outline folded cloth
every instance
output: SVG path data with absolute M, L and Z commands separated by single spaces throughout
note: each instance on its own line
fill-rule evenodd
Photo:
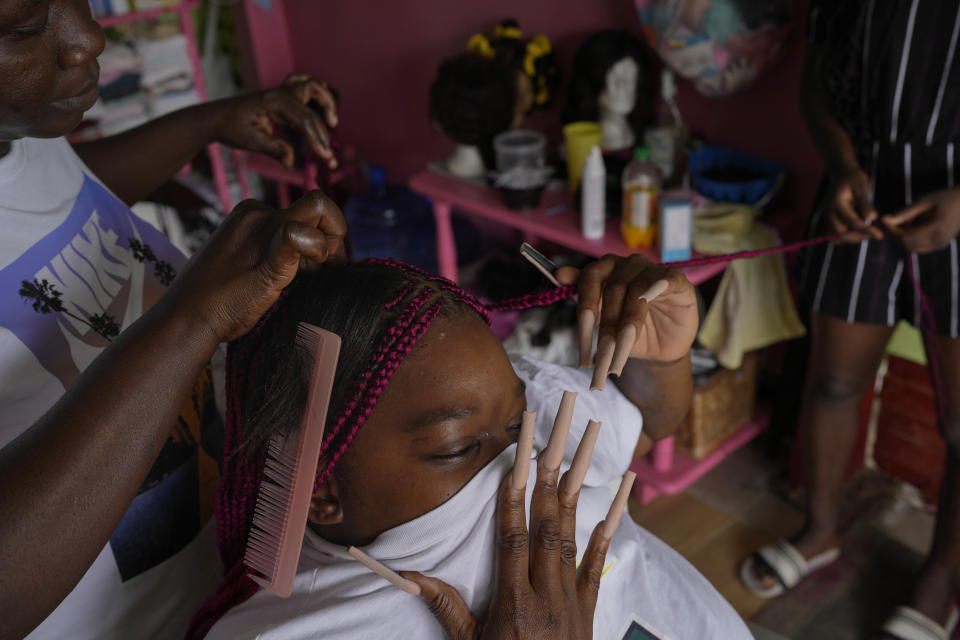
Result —
M 137 41 L 137 49 L 144 61 L 142 83 L 144 87 L 151 88 L 171 78 L 181 75 L 192 77 L 192 68 L 190 60 L 187 54 L 187 40 L 182 34 L 158 40 L 141 39 Z
M 699 341 L 713 351 L 722 366 L 732 369 L 741 367 L 744 353 L 805 334 L 805 329 L 799 319 L 787 279 L 782 255 L 768 255 L 747 259 L 735 260 L 727 267 L 716 295 L 700 330 Z M 698 252 L 718 254 L 766 249 L 780 244 L 779 238 L 771 229 L 755 220 L 756 212 L 747 206 L 722 204 L 709 206 L 700 211 L 694 221 L 694 247 Z

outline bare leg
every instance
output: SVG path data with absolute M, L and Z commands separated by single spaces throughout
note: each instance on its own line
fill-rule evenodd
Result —
M 916 586 L 912 606 L 934 620 L 944 623 L 949 615 L 953 596 L 958 588 L 957 573 L 960 568 L 960 339 L 936 338 L 930 345 L 933 358 L 937 367 L 936 376 L 939 380 L 938 401 L 940 429 L 947 443 L 944 477 L 941 486 L 935 535 L 931 551 L 920 574 Z
M 813 317 L 813 340 L 811 358 L 805 390 L 805 401 L 799 417 L 799 428 L 806 445 L 805 454 L 808 491 L 808 521 L 803 531 L 794 541 L 802 553 L 808 557 L 834 545 L 838 534 L 838 505 L 842 491 L 843 479 L 856 440 L 860 398 L 874 383 L 877 371 L 893 329 L 882 325 L 854 324 L 815 313 Z
M 872 384 L 893 329 L 885 326 L 848 322 L 820 314 L 812 314 L 812 347 L 799 422 L 799 431 L 805 442 L 806 481 L 808 488 L 807 521 L 802 531 L 790 541 L 808 558 L 839 544 L 838 506 L 843 484 L 843 477 L 856 440 L 860 397 Z M 761 567 L 765 581 L 772 585 L 774 579 L 768 570 Z

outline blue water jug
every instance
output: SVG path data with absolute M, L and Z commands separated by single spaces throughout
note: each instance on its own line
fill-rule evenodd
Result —
M 358 260 L 368 258 L 394 258 L 431 272 L 437 271 L 435 231 L 435 224 L 429 204 L 425 199 L 404 186 L 388 184 L 385 169 L 381 166 L 374 165 L 369 170 L 370 187 L 351 196 L 343 208 L 352 245 L 353 259 Z

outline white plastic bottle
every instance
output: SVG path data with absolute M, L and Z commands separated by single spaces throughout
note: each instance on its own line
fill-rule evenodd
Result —
M 582 200 L 581 205 L 581 230 L 584 237 L 588 239 L 600 239 L 604 237 L 606 223 L 605 216 L 605 202 L 606 180 L 605 167 L 599 146 L 594 145 L 591 149 L 586 161 L 581 181 Z

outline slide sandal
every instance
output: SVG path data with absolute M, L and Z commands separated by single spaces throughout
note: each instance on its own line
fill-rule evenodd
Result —
M 767 599 L 777 597 L 800 582 L 807 575 L 834 562 L 840 555 L 839 548 L 831 548 L 807 560 L 791 543 L 784 539 L 780 539 L 773 543 L 766 545 L 744 560 L 740 572 L 741 580 L 749 591 L 757 597 Z M 765 585 L 763 580 L 757 577 L 757 569 L 761 560 L 767 565 L 778 582 L 771 585 Z
M 949 640 L 955 629 L 960 618 L 960 612 L 954 607 L 945 626 L 941 626 L 936 622 L 913 608 L 906 606 L 898 606 L 881 628 L 881 632 L 899 640 Z

